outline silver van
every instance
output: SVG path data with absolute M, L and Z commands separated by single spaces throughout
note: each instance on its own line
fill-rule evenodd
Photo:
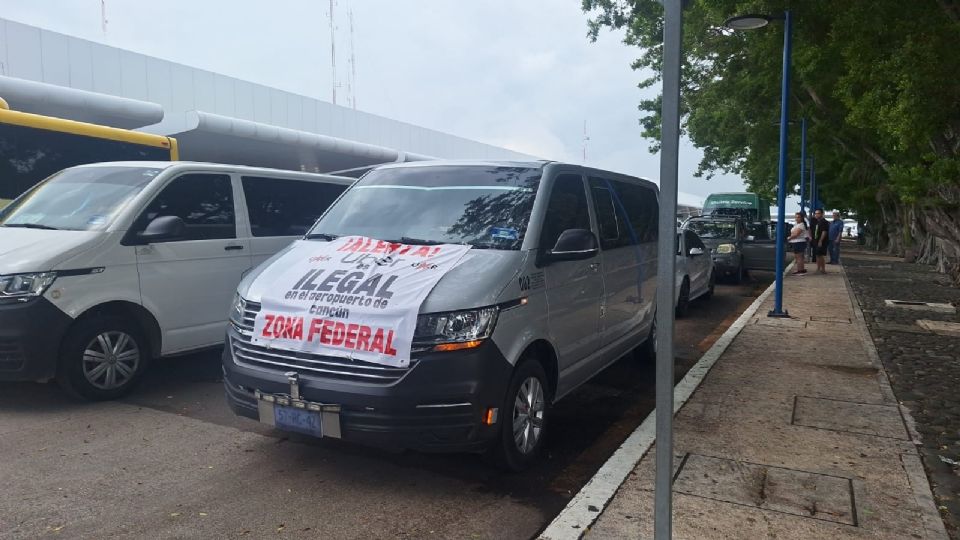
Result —
M 542 447 L 553 404 L 625 354 L 653 355 L 658 228 L 658 188 L 650 181 L 581 166 L 552 162 L 480 162 L 436 161 L 383 166 L 364 175 L 334 203 L 305 236 L 251 272 L 240 283 L 231 313 L 223 361 L 226 394 L 234 412 L 281 429 L 375 445 L 434 451 L 491 451 L 508 468 L 521 469 L 535 461 Z M 383 314 L 369 311 L 387 303 L 397 317 L 416 320 L 406 336 L 403 324 L 394 327 L 376 352 L 372 329 Z M 423 299 L 396 304 L 409 290 L 397 287 L 411 271 L 425 269 L 440 272 L 425 286 Z M 455 262 L 421 259 L 442 248 L 459 253 Z M 383 361 L 384 351 L 396 355 Z M 326 301 L 343 303 L 333 309 Z

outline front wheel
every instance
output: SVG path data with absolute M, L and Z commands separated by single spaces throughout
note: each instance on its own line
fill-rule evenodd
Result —
M 99 317 L 79 320 L 65 337 L 61 351 L 56 380 L 65 391 L 81 398 L 96 401 L 115 399 L 128 394 L 138 382 L 146 368 L 150 349 L 139 327 L 119 317 Z
M 688 279 L 684 279 L 681 286 L 675 310 L 675 318 L 683 318 L 688 314 L 690 301 L 690 283 Z
M 543 446 L 549 411 L 548 381 L 542 365 L 533 358 L 521 363 L 514 372 L 501 413 L 501 434 L 492 450 L 499 464 L 508 470 L 519 471 L 527 469 L 539 456 Z

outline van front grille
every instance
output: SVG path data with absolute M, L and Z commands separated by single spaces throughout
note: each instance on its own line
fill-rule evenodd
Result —
M 235 361 L 241 365 L 269 369 L 286 372 L 293 371 L 309 378 L 347 381 L 380 385 L 389 385 L 401 379 L 415 364 L 415 359 L 407 368 L 397 368 L 374 363 L 338 357 L 263 347 L 252 342 L 252 338 L 255 319 L 261 308 L 259 303 L 244 301 L 242 321 L 230 321 L 239 336 L 231 340 L 230 345 Z

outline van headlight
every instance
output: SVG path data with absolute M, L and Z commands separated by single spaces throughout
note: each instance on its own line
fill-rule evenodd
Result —
M 29 273 L 5 275 L 0 275 L 0 303 L 19 301 L 26 301 L 32 298 L 41 296 L 55 280 L 57 276 L 56 272 L 39 272 L 35 273 Z
M 716 248 L 716 253 L 721 254 L 727 254 L 736 252 L 736 246 L 733 244 L 721 244 Z
M 243 321 L 243 316 L 245 308 L 245 302 L 239 293 L 235 293 L 231 306 L 228 319 L 236 325 L 241 325 Z
M 469 310 L 419 315 L 413 341 L 415 349 L 431 348 L 436 351 L 448 351 L 473 348 L 478 347 L 483 341 L 491 336 L 497 320 L 499 310 L 496 306 Z

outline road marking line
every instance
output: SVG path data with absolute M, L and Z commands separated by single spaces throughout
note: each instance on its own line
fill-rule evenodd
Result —
M 539 536 L 538 540 L 579 540 L 607 506 L 614 495 L 655 441 L 655 424 L 656 410 L 654 409 L 598 471 Z M 776 283 L 772 283 L 737 319 L 687 373 L 674 389 L 674 415 L 683 406 L 703 380 L 712 367 L 773 291 Z

